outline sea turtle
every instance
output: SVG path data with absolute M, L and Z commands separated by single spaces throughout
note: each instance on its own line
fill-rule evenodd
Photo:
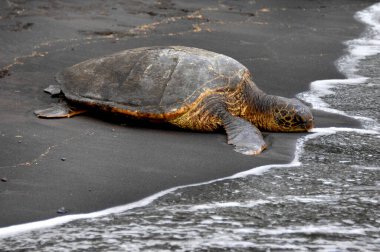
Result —
M 148 47 L 126 50 L 110 55 L 85 61 L 67 68 L 56 75 L 56 80 L 60 85 L 51 85 L 44 91 L 54 95 L 63 94 L 65 100 L 52 107 L 33 112 L 39 117 L 48 118 L 70 117 L 85 112 L 83 109 L 95 108 L 136 118 L 167 122 L 182 128 L 200 131 L 213 131 L 223 125 L 228 137 L 228 143 L 234 145 L 236 151 L 247 155 L 258 154 L 267 147 L 260 130 L 279 132 L 300 132 L 310 130 L 313 126 L 313 117 L 308 107 L 296 99 L 289 99 L 277 96 L 267 95 L 257 87 L 251 79 L 250 71 L 239 62 L 227 56 L 198 48 L 175 46 L 165 47 Z

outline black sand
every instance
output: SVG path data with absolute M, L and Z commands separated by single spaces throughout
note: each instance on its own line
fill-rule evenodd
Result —
M 0 1 L 0 178 L 4 178 L 0 185 L 0 227 L 44 219 L 57 216 L 56 210 L 63 206 L 72 214 L 94 211 L 135 201 L 159 191 L 176 186 L 195 183 L 223 177 L 261 165 L 290 162 L 293 158 L 295 143 L 300 134 L 265 134 L 270 148 L 259 156 L 245 156 L 234 152 L 232 146 L 226 145 L 226 138 L 223 132 L 208 134 L 181 131 L 156 125 L 152 126 L 97 114 L 79 116 L 71 119 L 51 120 L 37 119 L 31 111 L 57 101 L 41 91 L 48 85 L 54 83 L 54 74 L 62 68 L 86 59 L 130 48 L 154 45 L 182 45 L 199 47 L 228 55 L 242 62 L 253 72 L 255 82 L 267 93 L 291 97 L 307 89 L 310 82 L 319 79 L 343 78 L 335 69 L 333 62 L 344 53 L 343 41 L 357 37 L 363 27 L 353 19 L 353 13 L 377 1 L 305 1 L 265 0 L 259 1 L 224 1 L 217 3 L 213 1 L 154 1 L 150 2 L 130 1 L 121 4 L 116 1 L 85 1 L 81 4 L 77 1 L 70 3 L 35 1 L 24 3 L 9 1 Z M 359 124 L 350 119 L 315 111 L 317 126 L 351 126 Z

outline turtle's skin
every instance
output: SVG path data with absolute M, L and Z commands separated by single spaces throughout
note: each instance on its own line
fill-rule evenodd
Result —
M 228 143 L 235 145 L 235 150 L 244 154 L 258 154 L 267 147 L 259 130 L 279 132 L 296 132 L 307 131 L 313 127 L 313 118 L 309 108 L 296 99 L 290 99 L 266 94 L 257 87 L 251 79 L 250 71 L 237 61 L 224 55 L 196 48 L 177 46 L 167 47 L 149 47 L 126 50 L 107 56 L 88 60 L 67 68 L 55 76 L 59 85 L 51 85 L 45 91 L 53 95 L 63 93 L 64 97 L 69 104 L 62 102 L 50 108 L 34 111 L 38 117 L 47 118 L 70 117 L 92 107 L 141 119 L 147 119 L 174 124 L 182 128 L 200 131 L 213 131 L 220 127 L 224 127 L 228 136 Z

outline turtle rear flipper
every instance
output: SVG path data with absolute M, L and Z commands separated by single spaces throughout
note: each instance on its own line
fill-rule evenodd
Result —
M 44 92 L 51 94 L 51 96 L 56 96 L 60 94 L 62 90 L 61 89 L 60 85 L 49 85 L 48 87 L 44 89 Z
M 55 104 L 50 107 L 45 109 L 35 110 L 34 113 L 37 117 L 44 118 L 68 118 L 76 115 L 81 114 L 86 112 L 86 110 L 80 110 L 69 107 L 66 103 L 58 103 L 60 104 Z

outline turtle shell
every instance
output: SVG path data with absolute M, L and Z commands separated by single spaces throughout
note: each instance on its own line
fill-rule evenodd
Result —
M 74 102 L 100 107 L 104 109 L 149 118 L 160 118 L 165 117 L 169 114 L 174 114 L 191 106 L 201 94 L 209 90 L 218 90 L 235 89 L 242 80 L 244 73 L 248 72 L 247 68 L 235 60 L 227 56 L 201 49 L 177 46 L 169 47 L 149 47 L 126 50 L 107 56 L 88 60 L 67 68 L 56 76 L 57 81 L 60 85 L 65 97 Z

